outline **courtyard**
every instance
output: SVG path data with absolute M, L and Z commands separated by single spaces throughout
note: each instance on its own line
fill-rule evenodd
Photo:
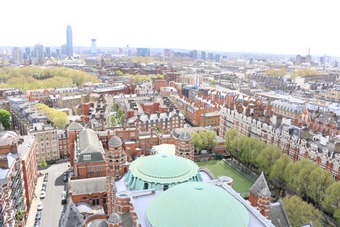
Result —
M 200 167 L 209 169 L 214 175 L 217 178 L 221 176 L 228 176 L 232 178 L 233 178 L 234 182 L 233 186 L 234 190 L 238 192 L 242 195 L 246 194 L 248 193 L 250 188 L 253 184 L 253 183 L 240 173 L 238 172 L 223 161 L 221 160 L 210 160 L 212 161 L 201 162 L 197 162 L 197 165 Z

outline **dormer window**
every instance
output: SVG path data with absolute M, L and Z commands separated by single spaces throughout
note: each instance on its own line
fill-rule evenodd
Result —
M 90 161 L 91 159 L 91 155 L 84 155 L 83 158 L 84 161 Z

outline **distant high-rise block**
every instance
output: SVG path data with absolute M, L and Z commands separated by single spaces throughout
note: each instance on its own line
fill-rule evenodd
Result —
M 206 52 L 205 51 L 201 51 L 201 59 L 206 60 Z
M 208 53 L 208 59 L 210 60 L 214 60 L 214 53 Z
M 14 47 L 12 51 L 12 62 L 15 64 L 21 64 L 23 60 L 23 54 L 22 50 L 18 47 Z
M 70 25 L 67 26 L 66 34 L 66 38 L 67 54 L 69 56 L 73 56 L 73 42 L 72 33 L 72 29 Z
M 150 56 L 150 49 L 148 48 L 137 48 L 137 56 L 147 57 Z
M 220 60 L 220 54 L 216 54 L 215 57 L 215 62 L 219 62 Z
M 96 55 L 97 54 L 96 39 L 91 39 L 91 53 L 92 55 Z
M 171 50 L 169 49 L 164 49 L 164 57 L 170 57 L 171 53 Z
M 27 59 L 31 59 L 31 51 L 29 47 L 26 47 L 25 50 L 26 57 Z

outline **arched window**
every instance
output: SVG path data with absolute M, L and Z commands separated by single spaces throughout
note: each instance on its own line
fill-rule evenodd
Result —
M 144 189 L 148 189 L 148 183 L 144 183 Z
M 164 185 L 163 190 L 164 191 L 165 191 L 170 187 L 168 185 Z

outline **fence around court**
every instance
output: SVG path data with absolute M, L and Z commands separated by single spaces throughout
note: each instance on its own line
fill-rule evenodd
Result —
M 258 175 L 250 170 L 242 164 L 237 161 L 238 160 L 232 159 L 223 159 L 224 163 L 225 163 L 241 174 L 246 178 L 252 182 L 255 182 L 257 180 L 258 176 Z

